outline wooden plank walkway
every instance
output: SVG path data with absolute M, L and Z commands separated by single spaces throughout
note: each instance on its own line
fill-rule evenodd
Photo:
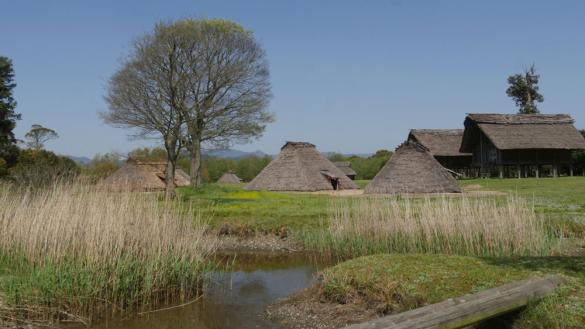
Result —
M 526 306 L 528 302 L 542 298 L 554 292 L 555 288 L 565 280 L 558 276 L 548 276 L 520 281 L 456 298 L 397 314 L 383 317 L 364 323 L 349 326 L 344 329 L 400 329 L 413 328 L 417 329 L 444 328 L 452 329 L 465 327 L 509 312 Z

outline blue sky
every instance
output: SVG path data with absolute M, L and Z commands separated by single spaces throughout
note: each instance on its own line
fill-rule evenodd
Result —
M 233 148 L 276 153 L 286 140 L 312 141 L 323 151 L 366 153 L 382 148 L 393 148 L 404 140 L 410 128 L 460 128 L 466 112 L 515 113 L 514 103 L 505 94 L 507 76 L 520 71 L 534 63 L 541 76 L 541 90 L 546 100 L 540 107 L 543 113 L 571 113 L 578 128 L 585 128 L 585 1 L 391 1 L 197 1 L 193 0 L 129 1 L 41 1 L 18 0 L 3 2 L 0 23 L 0 54 L 13 59 L 18 86 L 15 93 L 23 120 L 18 123 L 17 134 L 21 138 L 33 122 L 58 130 L 62 137 L 47 144 L 47 148 L 63 154 L 86 156 L 112 151 L 126 152 L 138 146 L 151 145 L 157 142 L 129 140 L 124 130 L 109 127 L 101 122 L 96 113 L 106 109 L 103 97 L 108 79 L 119 67 L 121 58 L 129 52 L 131 41 L 152 30 L 155 22 L 188 17 L 231 19 L 252 30 L 267 52 L 274 95 L 269 109 L 277 118 L 260 140 Z

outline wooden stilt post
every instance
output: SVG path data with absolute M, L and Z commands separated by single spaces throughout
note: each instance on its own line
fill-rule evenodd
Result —
M 574 169 L 572 163 L 570 166 L 570 177 L 573 177 L 574 175 Z
M 503 166 L 500 166 L 498 167 L 499 171 L 499 177 L 500 179 L 504 178 L 504 170 Z
M 558 167 L 557 165 L 553 165 L 553 177 L 556 178 L 558 177 Z
M 518 165 L 517 168 L 517 176 L 519 180 L 522 176 L 522 170 L 520 165 Z
M 540 167 L 538 164 L 536 167 L 536 178 L 539 178 L 540 172 Z

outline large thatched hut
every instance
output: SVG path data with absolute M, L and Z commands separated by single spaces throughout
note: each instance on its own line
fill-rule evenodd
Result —
M 494 175 L 514 177 L 540 176 L 545 171 L 556 177 L 561 169 L 572 175 L 572 151 L 585 149 L 585 139 L 574 126 L 574 120 L 568 114 L 468 114 L 465 120 L 465 129 L 460 150 L 464 152 L 473 152 L 472 165 L 478 168 L 484 176 Z
M 129 159 L 123 166 L 101 182 L 100 185 L 106 189 L 118 191 L 161 191 L 165 190 L 165 182 L 166 162 L 162 161 L 142 161 L 133 159 Z M 183 186 L 189 186 L 190 182 L 190 178 L 181 168 L 176 168 L 175 173 L 175 185 L 180 187 Z
M 353 169 L 351 166 L 351 162 L 347 161 L 343 162 L 333 162 L 333 164 L 343 172 L 346 176 L 352 180 L 355 180 L 357 174 Z
M 370 183 L 365 187 L 365 194 L 395 194 L 418 193 L 460 193 L 461 191 L 455 179 L 449 171 L 445 168 L 434 158 L 426 147 L 412 140 L 408 140 L 397 148 L 395 152 L 390 159 Z
M 408 139 L 419 143 L 428 149 L 429 151 L 442 166 L 465 176 L 473 176 L 471 168 L 472 152 L 461 152 L 460 149 L 464 131 L 463 129 L 412 129 L 409 134 Z
M 315 145 L 304 142 L 288 142 L 282 147 L 279 156 L 268 164 L 245 188 L 251 190 L 290 191 L 312 191 L 335 190 L 358 189 L 358 186 L 330 161 L 317 151 Z
M 217 183 L 220 184 L 240 184 L 242 181 L 242 179 L 237 176 L 233 171 L 227 171 L 229 172 L 225 172 L 218 180 Z

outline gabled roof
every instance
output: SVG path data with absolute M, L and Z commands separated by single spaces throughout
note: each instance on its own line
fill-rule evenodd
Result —
M 317 151 L 316 147 L 312 144 L 303 142 L 287 142 L 281 149 L 280 154 L 261 171 L 245 188 L 251 190 L 292 191 L 310 191 L 333 190 L 331 179 L 338 179 L 338 185 L 339 189 L 358 189 L 358 186 L 330 161 Z
M 428 149 L 422 145 L 412 140 L 408 140 L 396 149 L 396 151 L 385 165 L 369 184 L 365 188 L 365 194 L 392 194 L 415 193 L 457 193 L 461 192 L 456 180 L 430 153 Z
M 409 139 L 416 141 L 426 147 L 435 156 L 471 156 L 471 153 L 466 153 L 460 152 L 460 150 L 464 129 L 412 129 L 409 135 Z
M 341 170 L 344 174 L 348 176 L 352 175 L 354 176 L 358 174 L 351 168 L 351 162 L 333 162 L 334 165 Z
M 466 152 L 471 152 L 475 144 L 479 142 L 480 130 L 499 150 L 528 149 L 561 149 L 568 150 L 585 149 L 585 139 L 573 125 L 574 121 L 570 115 L 564 114 L 468 114 L 465 120 L 465 130 L 462 142 L 461 151 Z

